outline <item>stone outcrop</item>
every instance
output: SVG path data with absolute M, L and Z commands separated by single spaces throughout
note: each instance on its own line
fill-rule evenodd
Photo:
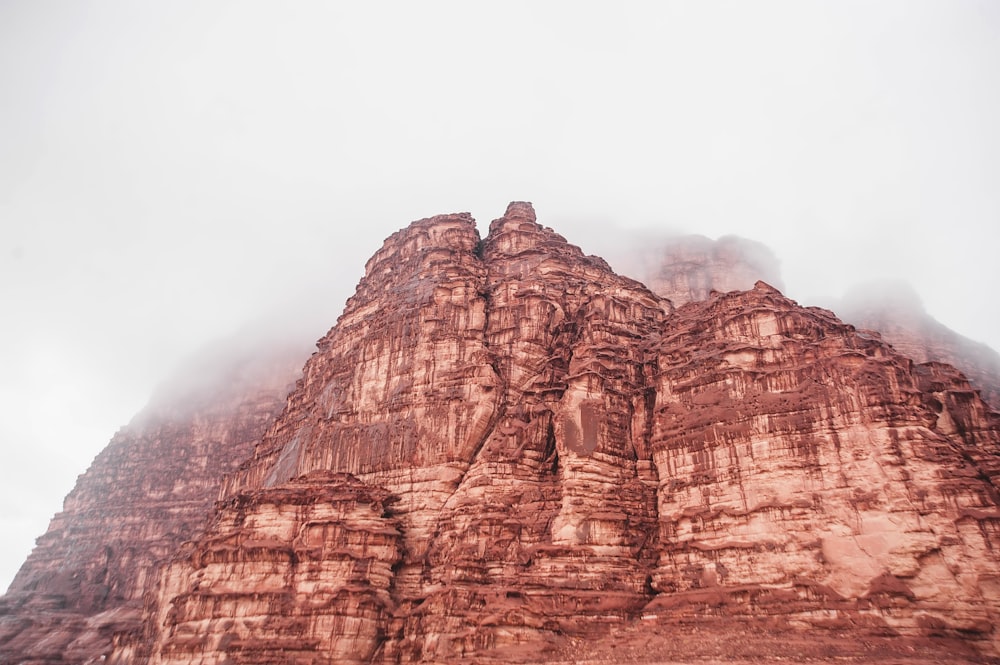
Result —
M 764 282 L 678 307 L 537 223 L 530 204 L 513 203 L 482 239 L 468 214 L 445 215 L 416 222 L 385 240 L 334 328 L 321 339 L 282 411 L 223 484 L 211 520 L 185 534 L 187 544 L 154 554 L 160 583 L 145 595 L 139 625 L 109 626 L 115 648 L 100 653 L 113 663 L 271 663 L 630 662 L 716 658 L 880 659 L 902 653 L 980 663 L 1000 654 L 1000 421 L 960 372 L 942 363 L 919 363 L 823 309 L 801 307 Z
M 224 475 L 236 469 L 284 406 L 285 396 L 295 379 L 304 354 L 299 346 L 239 338 L 196 358 L 165 384 L 144 411 L 114 436 L 76 485 L 0 601 L 0 663 L 81 663 L 94 661 L 111 651 L 113 634 L 140 631 L 144 595 L 156 585 L 162 567 L 185 541 L 200 532 L 208 518 Z
M 324 662 L 367 663 L 384 640 L 384 627 L 395 605 L 389 595 L 394 566 L 400 559 L 400 532 L 385 510 L 391 495 L 344 474 L 316 472 L 250 494 L 240 493 L 220 502 L 213 523 L 197 543 L 187 545 L 186 556 L 165 571 L 161 593 L 172 601 L 159 607 L 154 623 L 165 631 L 153 663 L 198 663 L 210 653 L 223 654 L 233 663 Z M 119 651 L 114 662 L 131 662 L 142 657 L 141 642 Z M 191 585 L 191 566 L 196 572 Z

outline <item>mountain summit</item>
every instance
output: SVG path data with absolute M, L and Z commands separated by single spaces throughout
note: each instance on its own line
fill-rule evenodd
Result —
M 875 660 L 900 653 L 976 663 L 997 655 L 1000 612 L 1000 420 L 959 372 L 939 362 L 919 364 L 825 310 L 801 307 L 764 282 L 678 307 L 537 223 L 531 204 L 513 202 L 482 239 L 468 213 L 417 220 L 384 241 L 336 324 L 319 342 L 281 410 L 251 389 L 243 405 L 184 417 L 151 441 L 136 431 L 119 435 L 118 459 L 98 458 L 23 568 L 0 608 L 0 651 L 5 663 L 403 663 L 456 661 L 546 663 L 786 657 Z M 100 493 L 78 491 L 97 475 L 140 496 L 101 522 Z M 180 491 L 197 478 L 198 503 Z M 182 506 L 204 511 L 197 529 Z M 206 445 L 226 464 L 206 458 Z

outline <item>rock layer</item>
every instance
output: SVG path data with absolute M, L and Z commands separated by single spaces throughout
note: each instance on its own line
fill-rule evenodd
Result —
M 172 601 L 160 606 L 155 623 L 163 629 L 153 663 L 227 662 L 232 663 L 322 662 L 367 663 L 384 639 L 384 624 L 394 605 L 388 591 L 393 576 L 392 568 L 400 560 L 399 531 L 385 512 L 389 493 L 361 483 L 351 476 L 315 472 L 252 494 L 238 494 L 220 502 L 213 524 L 180 562 L 165 570 L 161 593 Z M 113 660 L 132 663 L 142 652 L 121 650 Z M 192 566 L 196 583 L 190 585 Z

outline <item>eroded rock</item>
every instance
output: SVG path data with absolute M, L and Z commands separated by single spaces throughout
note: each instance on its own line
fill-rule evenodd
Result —
M 390 237 L 372 259 L 338 323 L 320 342 L 282 412 L 224 484 L 207 530 L 185 525 L 187 544 L 141 555 L 163 569 L 159 584 L 128 617 L 104 616 L 105 632 L 116 635 L 112 663 L 272 663 L 549 662 L 778 657 L 876 660 L 894 652 L 948 654 L 969 663 L 997 656 L 1000 603 L 1000 422 L 964 377 L 949 365 L 917 362 L 825 310 L 801 307 L 762 281 L 749 290 L 711 293 L 679 308 L 538 224 L 530 204 L 514 202 L 481 239 L 471 217 L 461 213 L 420 220 Z

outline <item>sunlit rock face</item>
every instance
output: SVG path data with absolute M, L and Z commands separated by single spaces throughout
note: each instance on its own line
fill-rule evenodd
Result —
M 998 422 L 960 374 L 944 365 L 917 365 L 871 335 L 860 334 L 825 310 L 801 308 L 764 283 L 678 308 L 538 224 L 530 205 L 514 203 L 481 242 L 468 215 L 423 219 L 385 241 L 338 323 L 322 341 L 284 412 L 241 470 L 228 480 L 216 524 L 172 564 L 150 615 L 154 662 L 265 662 L 284 662 L 267 648 L 288 616 L 296 617 L 302 659 L 335 657 L 355 662 L 556 661 L 609 652 L 617 640 L 653 639 L 695 625 L 896 635 L 901 642 L 943 635 L 992 651 L 998 607 Z M 334 581 L 303 571 L 299 544 L 317 520 L 375 545 L 378 554 L 346 547 L 336 565 L 354 561 L 350 579 L 365 608 L 305 602 L 302 590 Z M 267 498 L 299 483 L 323 485 L 322 473 L 349 474 L 351 491 L 387 493 L 362 514 L 326 506 L 322 517 Z M 256 506 L 251 527 L 230 516 L 233 502 Z M 259 520 L 278 536 L 260 547 Z M 204 563 L 221 538 L 226 556 Z
M 645 662 L 771 658 L 882 660 L 897 653 L 930 653 L 926 661 L 983 662 L 997 653 L 1000 606 L 1000 422 L 962 375 L 944 363 L 916 363 L 877 337 L 844 324 L 827 310 L 801 307 L 764 282 L 721 294 L 717 289 L 679 308 L 538 224 L 530 204 L 514 202 L 481 239 L 472 218 L 462 213 L 420 220 L 385 240 L 333 330 L 321 339 L 279 417 L 258 422 L 266 431 L 222 483 L 212 516 L 160 550 L 140 555 L 151 565 L 130 621 L 104 627 L 114 646 L 73 651 L 68 662 L 240 664 L 260 663 Z M 134 572 L 115 572 L 127 585 Z
M 110 651 L 113 635 L 140 631 L 143 595 L 156 585 L 162 566 L 185 541 L 202 530 L 217 496 L 223 476 L 236 469 L 280 412 L 303 359 L 302 349 L 269 342 L 263 348 L 243 340 L 229 340 L 228 349 L 216 348 L 212 358 L 201 357 L 164 386 L 149 406 L 111 440 L 66 498 L 63 511 L 55 516 L 0 602 L 0 663 L 89 663 Z M 190 399 L 200 394 L 199 404 Z

